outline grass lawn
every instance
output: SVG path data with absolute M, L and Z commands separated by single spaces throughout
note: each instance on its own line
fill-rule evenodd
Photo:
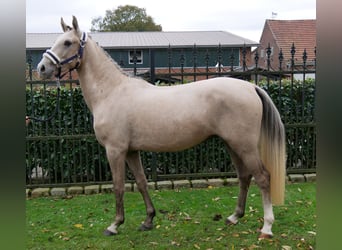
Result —
M 260 193 L 256 186 L 252 185 L 248 194 L 246 214 L 236 226 L 228 226 L 224 224 L 225 218 L 233 212 L 237 201 L 238 186 L 217 188 L 150 191 L 157 213 L 154 222 L 154 229 L 146 232 L 141 232 L 137 230 L 145 216 L 145 209 L 140 193 L 125 193 L 125 222 L 119 229 L 119 234 L 112 237 L 106 237 L 102 235 L 103 230 L 113 221 L 115 211 L 114 194 L 86 195 L 62 198 L 53 197 L 26 199 L 26 228 L 27 234 L 26 243 L 27 249 L 174 249 L 307 249 L 314 249 L 316 240 L 316 183 L 301 183 L 299 184 L 290 184 L 286 186 L 286 205 L 274 207 L 275 221 L 273 228 L 274 237 L 269 240 L 257 240 L 257 229 L 261 227 L 263 214 Z

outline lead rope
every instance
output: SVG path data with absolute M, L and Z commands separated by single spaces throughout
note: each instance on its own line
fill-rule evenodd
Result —
M 26 120 L 32 120 L 40 122 L 45 122 L 49 121 L 58 113 L 60 105 L 60 79 L 58 78 L 56 79 L 57 85 L 57 91 L 56 102 L 56 106 L 54 111 L 50 116 L 46 118 L 42 118 L 30 116 L 26 116 Z M 35 110 L 32 110 L 32 114 L 34 111 Z

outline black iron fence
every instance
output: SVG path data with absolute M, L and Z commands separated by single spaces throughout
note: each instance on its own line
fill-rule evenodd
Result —
M 68 79 L 61 81 L 62 86 L 59 99 L 57 99 L 56 83 L 52 81 L 40 81 L 34 80 L 34 74 L 28 57 L 26 89 L 26 110 L 28 115 L 44 118 L 49 116 L 54 110 L 58 101 L 60 108 L 54 118 L 45 122 L 31 121 L 26 128 L 26 183 L 28 187 L 43 186 L 76 185 L 111 182 L 111 175 L 104 149 L 96 141 L 92 126 L 92 116 L 85 104 L 79 86 L 78 80 Z M 259 53 L 252 54 L 255 65 L 246 65 L 246 55 L 243 54 L 241 67 L 221 67 L 219 62 L 216 68 L 194 66 L 190 68 L 184 68 L 181 59 L 178 67 L 173 66 L 166 69 L 159 69 L 154 66 L 154 52 L 151 50 L 151 67 L 145 71 L 137 68 L 132 69 L 132 74 L 139 74 L 151 82 L 163 85 L 182 84 L 188 81 L 221 76 L 230 76 L 248 80 L 262 87 L 269 93 L 279 110 L 286 127 L 287 143 L 287 173 L 308 173 L 316 171 L 316 131 L 314 111 L 315 107 L 315 62 L 307 64 L 306 49 L 302 53 L 300 64 L 295 59 L 295 53 L 291 54 L 290 64 L 283 70 L 282 51 L 278 57 L 280 67 L 276 70 L 270 70 L 270 55 L 266 58 L 267 64 L 266 69 L 258 67 Z M 235 176 L 236 174 L 221 138 L 213 137 L 194 147 L 180 152 L 166 153 L 141 152 L 142 160 L 148 180 L 152 181 L 183 178 L 203 178 Z M 133 177 L 127 169 L 127 181 L 133 181 Z

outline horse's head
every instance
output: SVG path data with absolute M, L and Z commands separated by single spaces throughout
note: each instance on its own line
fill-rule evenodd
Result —
M 63 18 L 61 18 L 61 25 L 64 32 L 61 36 L 58 37 L 53 46 L 44 53 L 42 59 L 39 63 L 37 68 L 40 76 L 42 79 L 46 79 L 51 78 L 53 74 L 58 78 L 62 77 L 61 76 L 61 72 L 67 72 L 72 70 L 78 67 L 83 53 L 83 49 L 87 38 L 87 34 L 80 31 L 76 17 L 73 16 L 72 27 L 65 24 Z

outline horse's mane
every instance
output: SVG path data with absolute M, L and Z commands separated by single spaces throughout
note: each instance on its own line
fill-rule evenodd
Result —
M 114 65 L 121 73 L 127 76 L 131 76 L 126 72 L 125 72 L 117 62 L 111 57 L 107 51 L 96 42 L 94 41 L 90 35 L 87 36 L 92 39 L 95 43 L 98 48 L 103 52 Z

